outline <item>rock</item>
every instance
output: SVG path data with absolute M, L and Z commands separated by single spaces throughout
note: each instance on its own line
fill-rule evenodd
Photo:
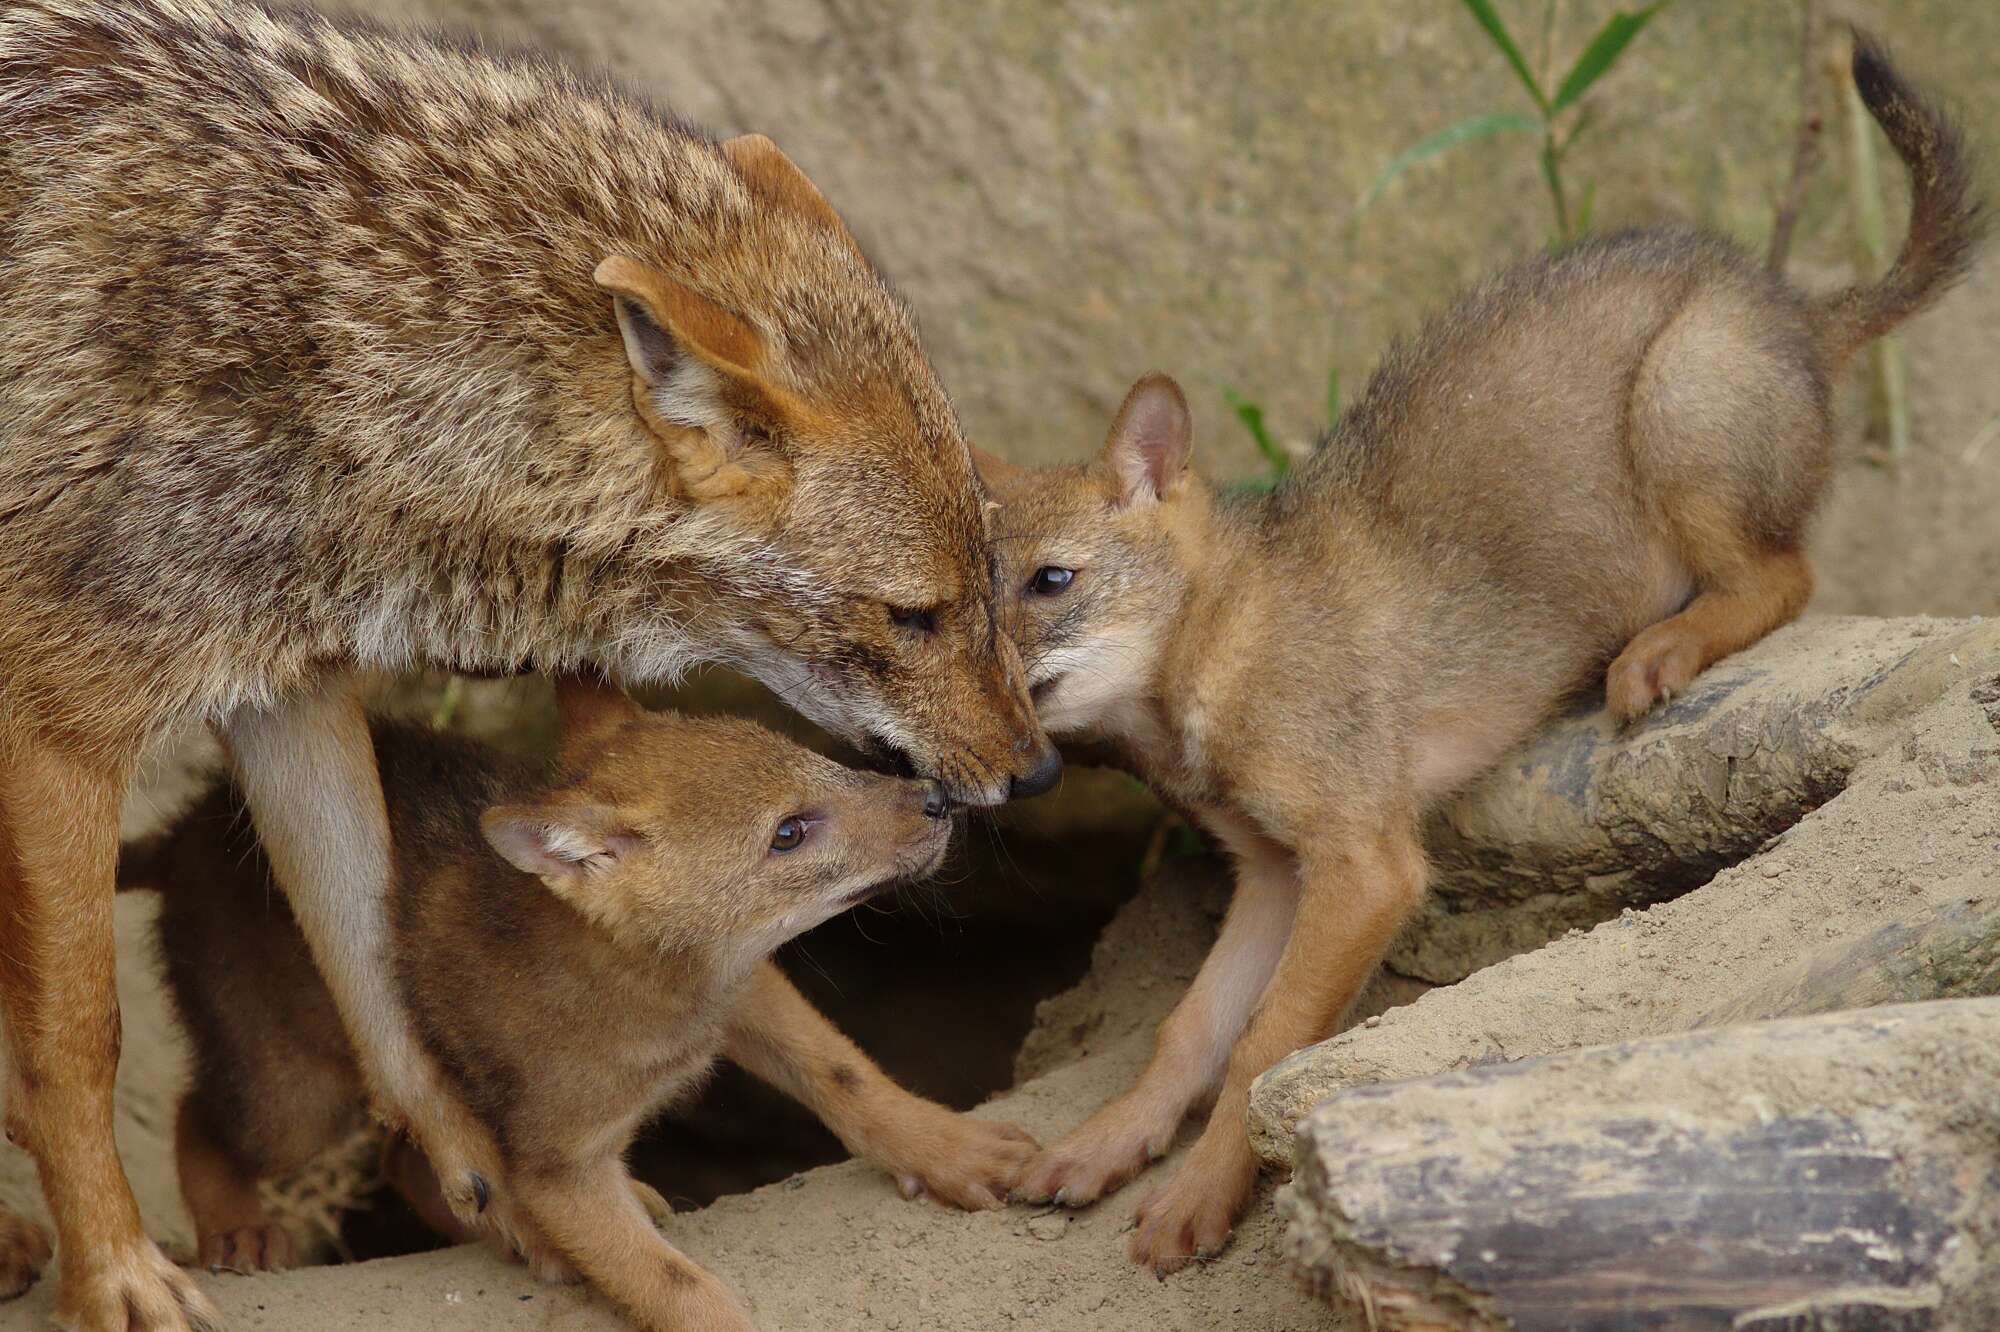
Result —
M 1770 1332 L 1803 1328 L 1983 1328 L 2000 1321 L 2000 1238 L 1989 1222 L 2000 1202 L 1992 1155 L 2000 1133 L 2000 998 L 1888 1007 L 1646 1040 L 1337 1093 L 1300 1124 L 1296 1178 L 1281 1198 L 1290 1264 L 1318 1291 L 1338 1291 L 1368 1311 L 1371 1328 L 1607 1332 L 1642 1326 Z

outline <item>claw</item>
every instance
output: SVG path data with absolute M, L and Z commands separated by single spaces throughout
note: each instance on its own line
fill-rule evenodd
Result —
M 474 1199 L 476 1213 L 484 1214 L 489 1204 L 489 1187 L 482 1175 L 477 1172 L 470 1172 L 469 1177 L 470 1186 Z

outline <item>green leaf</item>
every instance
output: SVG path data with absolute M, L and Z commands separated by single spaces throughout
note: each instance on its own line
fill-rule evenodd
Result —
M 1574 227 L 1576 234 L 1581 235 L 1590 231 L 1595 192 L 1595 184 L 1594 180 L 1585 184 L 1576 212 Z
M 1551 106 L 1529 69 L 1517 46 L 1489 0 L 1461 0 L 1465 6 L 1485 30 L 1495 45 L 1510 64 L 1544 116 L 1552 113 Z
M 1282 475 L 1289 469 L 1290 456 L 1278 445 L 1266 425 L 1261 405 L 1244 398 L 1231 389 L 1224 387 L 1224 396 L 1232 410 L 1250 434 L 1258 449 L 1276 475 Z
M 1614 64 L 1629 43 L 1670 0 L 1657 0 L 1636 11 L 1621 11 L 1613 15 L 1596 34 L 1565 77 L 1548 109 L 1550 116 L 1558 113 L 1574 103 Z
M 1342 402 L 1340 372 L 1336 365 L 1329 370 L 1327 393 L 1327 427 L 1330 431 L 1338 422 L 1341 414 Z
M 1524 112 L 1498 112 L 1478 116 L 1456 123 L 1417 142 L 1392 159 L 1358 203 L 1357 211 L 1368 208 L 1395 178 L 1411 167 L 1461 144 L 1492 137 L 1502 133 L 1523 131 L 1534 132 L 1540 130 L 1540 123 Z

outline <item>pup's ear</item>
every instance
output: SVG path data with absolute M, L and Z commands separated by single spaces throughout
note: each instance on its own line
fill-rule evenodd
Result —
M 827 229 L 858 255 L 861 249 L 837 212 L 804 172 L 767 136 L 753 133 L 731 138 L 722 144 L 722 152 L 750 189 L 764 203 L 803 215 Z
M 1155 502 L 1164 497 L 1179 483 L 1190 463 L 1191 418 L 1183 393 L 1173 379 L 1155 372 L 1140 379 L 1128 393 L 1112 425 L 1102 456 L 1119 483 L 1121 507 Z
M 975 445 L 968 445 L 976 472 L 992 498 L 1004 502 L 1033 475 L 1031 470 L 1017 465 Z
M 599 286 L 610 292 L 641 414 L 674 461 L 682 488 L 696 501 L 744 498 L 789 476 L 782 459 L 761 438 L 781 416 L 785 394 L 767 376 L 768 350 L 763 336 L 746 319 L 656 269 L 620 254 L 602 260 L 592 275 Z
M 487 809 L 481 820 L 482 832 L 495 851 L 517 868 L 540 879 L 561 895 L 572 896 L 589 878 L 611 869 L 638 848 L 642 838 L 628 828 L 613 809 L 595 805 L 554 804 L 542 806 L 506 805 Z
M 576 754 L 624 724 L 643 715 L 641 709 L 615 684 L 595 674 L 562 674 L 554 677 L 554 690 L 560 725 L 559 751 L 566 756 Z

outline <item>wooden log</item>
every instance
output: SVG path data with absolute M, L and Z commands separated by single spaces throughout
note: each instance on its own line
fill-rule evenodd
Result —
M 1898 1006 L 1659 1038 L 1336 1094 L 1300 1126 L 1297 1173 L 1278 1204 L 1289 1220 L 1288 1259 L 1314 1288 L 1352 1298 L 1377 1328 L 1556 1329 L 1982 1329 L 2000 1324 L 2000 999 Z

